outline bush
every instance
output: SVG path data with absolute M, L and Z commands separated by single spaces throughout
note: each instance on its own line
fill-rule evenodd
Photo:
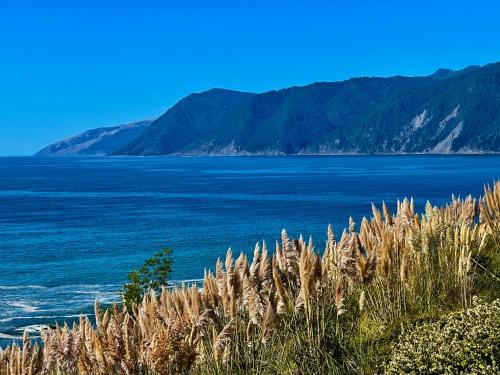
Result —
M 130 310 L 133 304 L 138 304 L 142 301 L 143 295 L 153 290 L 157 293 L 161 293 L 161 288 L 168 285 L 168 281 L 172 270 L 172 250 L 169 248 L 165 248 L 158 251 L 151 257 L 146 260 L 140 269 L 131 271 L 128 275 L 128 281 L 123 287 L 121 293 L 123 302 L 127 307 Z
M 494 374 L 500 374 L 500 299 L 488 304 L 480 304 L 475 300 L 474 307 L 466 311 L 455 313 L 434 323 L 428 323 L 416 327 L 410 331 L 404 329 L 394 349 L 389 363 L 386 370 L 387 374 Z

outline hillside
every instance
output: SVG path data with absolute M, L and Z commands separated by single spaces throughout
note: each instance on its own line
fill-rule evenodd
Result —
M 225 116 L 235 112 L 238 108 L 247 103 L 256 95 L 254 94 L 221 89 L 213 89 L 202 93 L 189 95 L 180 101 L 155 121 L 137 138 L 118 152 L 119 154 L 136 155 L 161 155 L 181 152 L 188 149 L 192 149 L 192 145 L 206 139 L 210 139 L 218 130 Z
M 152 121 L 146 120 L 133 123 L 111 127 L 103 127 L 90 130 L 80 134 L 54 143 L 46 147 L 35 154 L 37 156 L 73 156 L 77 155 L 96 156 L 109 155 L 128 144 L 140 134 Z
M 356 78 L 341 82 L 317 83 L 254 95 L 245 94 L 240 101 L 225 102 L 238 93 L 225 91 L 224 97 L 214 90 L 188 97 L 180 102 L 152 124 L 150 128 L 117 153 L 129 155 L 192 154 L 290 154 L 383 153 L 479 153 L 500 151 L 500 63 L 479 67 L 473 66 L 460 71 L 441 69 L 427 77 Z M 225 103 L 224 111 L 219 109 Z
M 440 69 L 428 76 L 418 77 L 397 76 L 388 78 L 364 77 L 338 82 L 324 82 L 257 94 L 219 89 L 189 95 L 181 100 L 148 126 L 149 121 L 119 127 L 94 129 L 72 138 L 58 142 L 40 151 L 37 155 L 251 155 L 340 154 L 377 153 L 381 154 L 406 153 L 500 153 L 500 62 L 482 67 L 472 66 L 459 71 Z

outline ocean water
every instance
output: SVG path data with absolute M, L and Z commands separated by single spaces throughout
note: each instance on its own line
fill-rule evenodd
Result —
M 237 254 L 241 251 L 251 253 L 256 242 L 264 239 L 272 249 L 283 227 L 295 238 L 301 233 L 306 237 L 312 236 L 317 248 L 323 250 L 328 222 L 339 232 L 346 226 L 350 214 L 357 221 L 371 213 L 371 202 L 378 204 L 385 200 L 392 210 L 398 197 L 413 196 L 419 210 L 430 200 L 434 205 L 449 201 L 451 195 L 481 194 L 484 184 L 500 178 L 500 156 L 333 156 L 329 157 L 245 157 L 190 158 L 184 157 L 127 158 L 0 158 L 0 346 L 5 346 L 27 329 L 36 336 L 41 326 L 73 321 L 80 313 L 90 313 L 95 298 L 106 304 L 118 299 L 117 292 L 130 270 L 139 265 L 158 248 L 171 247 L 174 251 L 174 280 L 190 280 L 202 278 L 204 268 L 212 268 L 217 258 L 224 256 L 228 246 Z

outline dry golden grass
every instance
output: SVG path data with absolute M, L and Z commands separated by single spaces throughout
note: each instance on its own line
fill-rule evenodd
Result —
M 500 182 L 495 182 L 493 188 L 485 187 L 485 196 L 477 200 L 469 196 L 463 199 L 453 197 L 451 203 L 443 207 L 433 207 L 428 203 L 422 216 L 415 213 L 413 201 L 405 199 L 397 204 L 397 212 L 392 215 L 384 203 L 381 212 L 373 205 L 373 218 L 362 220 L 357 231 L 354 221 L 350 218 L 348 229 L 337 239 L 329 225 L 326 246 L 322 254 L 314 249 L 311 239 L 307 244 L 303 238 L 292 240 L 284 229 L 274 254 L 270 254 L 265 243 L 256 245 L 251 263 L 243 253 L 236 260 L 229 249 L 225 260 L 216 262 L 215 274 L 206 271 L 202 290 L 195 285 L 146 295 L 141 304 L 129 312 L 116 306 L 103 312 L 96 301 L 94 326 L 87 317 L 81 317 L 78 324 L 43 331 L 42 344 L 33 344 L 26 333 L 22 345 L 14 344 L 0 352 L 0 375 L 43 374 L 113 374 L 232 373 L 240 361 L 257 373 L 267 364 L 257 361 L 259 350 L 275 342 L 285 328 L 290 329 L 290 322 L 304 321 L 308 336 L 315 340 L 324 336 L 327 329 L 321 322 L 333 307 L 339 333 L 345 316 L 362 314 L 368 322 L 396 322 L 405 317 L 458 305 L 467 308 L 471 303 L 477 266 L 482 266 L 475 261 L 487 244 L 500 242 Z

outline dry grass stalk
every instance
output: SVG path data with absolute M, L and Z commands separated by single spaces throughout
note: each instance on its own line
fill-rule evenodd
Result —
M 348 314 L 348 298 L 357 290 L 359 310 L 380 318 L 406 313 L 409 308 L 430 308 L 438 294 L 452 293 L 453 288 L 459 288 L 465 305 L 470 298 L 474 270 L 473 257 L 484 249 L 489 240 L 500 241 L 500 182 L 495 182 L 492 188 L 485 187 L 485 196 L 478 201 L 469 196 L 464 199 L 453 197 L 450 204 L 440 208 L 427 204 L 424 215 L 415 214 L 413 200 L 398 201 L 396 214 L 392 215 L 384 202 L 381 213 L 373 204 L 371 219 L 363 219 L 358 233 L 353 219 L 349 219 L 348 230 L 343 232 L 338 243 L 332 228 L 328 226 L 326 246 L 322 256 L 316 253 L 311 240 L 306 244 L 303 238 L 292 240 L 284 229 L 281 234 L 281 246 L 277 242 L 275 254 L 269 254 L 265 243 L 256 245 L 251 264 L 243 253 L 235 260 L 230 248 L 224 262 L 217 260 L 214 274 L 205 271 L 203 290 L 194 285 L 145 295 L 141 304 L 130 311 L 121 310 L 116 304 L 103 312 L 96 301 L 94 326 L 87 317 L 82 317 L 72 328 L 65 326 L 43 331 L 41 346 L 32 343 L 25 333 L 22 345 L 14 344 L 0 352 L 0 375 L 53 373 L 76 374 L 140 374 L 148 371 L 157 374 L 185 372 L 210 360 L 223 364 L 229 362 L 239 345 L 255 348 L 257 342 L 266 345 L 286 319 L 306 313 L 308 320 L 320 306 L 335 304 L 337 315 Z M 441 277 L 444 269 L 448 278 Z

